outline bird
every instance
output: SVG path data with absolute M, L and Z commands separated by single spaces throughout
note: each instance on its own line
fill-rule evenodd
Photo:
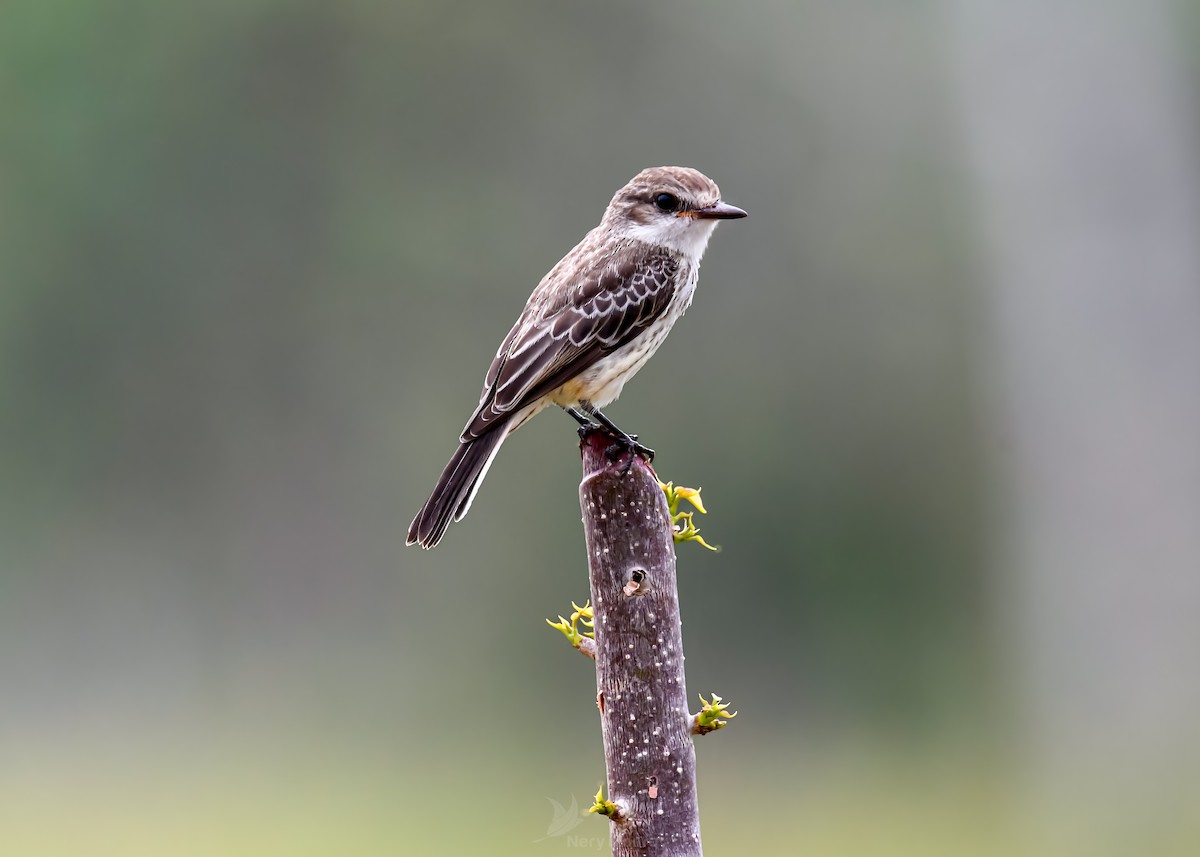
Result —
M 408 530 L 407 543 L 430 549 L 439 543 L 451 521 L 460 521 L 467 513 L 498 450 L 506 438 L 536 414 L 553 404 L 562 408 L 581 425 L 580 434 L 603 427 L 612 436 L 610 459 L 629 451 L 626 470 L 636 454 L 651 462 L 654 451 L 621 429 L 600 410 L 617 398 L 626 382 L 649 360 L 693 299 L 700 260 L 719 221 L 747 217 L 746 211 L 722 201 L 718 185 L 704 174 L 689 167 L 665 166 L 642 170 L 612 197 L 599 223 L 541 279 L 487 370 L 479 403 L 460 435 L 459 445 Z

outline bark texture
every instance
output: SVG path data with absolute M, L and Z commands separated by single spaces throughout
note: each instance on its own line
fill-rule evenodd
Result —
M 674 545 L 666 499 L 651 468 L 638 458 L 627 473 L 621 473 L 623 460 L 611 463 L 604 454 L 611 440 L 603 433 L 592 433 L 582 446 L 583 476 L 580 493 L 589 563 L 591 598 L 595 613 L 597 683 L 607 770 L 607 798 L 620 806 L 621 816 L 610 824 L 613 857 L 690 857 L 702 854 L 695 780 L 695 758 L 686 693 Z

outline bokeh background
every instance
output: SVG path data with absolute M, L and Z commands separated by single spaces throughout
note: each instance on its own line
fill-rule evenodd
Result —
M 693 3 L 457 2 L 7 2 L 0 12 L 0 847 L 4 855 L 364 855 L 604 853 L 608 832 L 595 816 L 554 833 L 555 805 L 586 804 L 604 774 L 591 668 L 543 623 L 587 595 L 573 422 L 549 412 L 508 441 L 470 515 L 432 554 L 404 548 L 405 528 L 452 450 L 494 349 L 540 276 L 597 221 L 610 195 L 641 167 L 674 163 L 702 168 L 751 218 L 722 226 L 710 246 L 694 308 L 610 413 L 657 448 L 660 475 L 704 489 L 717 556 L 686 545 L 680 559 L 689 689 L 730 698 L 740 719 L 698 747 L 703 831 L 710 854 L 1127 855 L 1200 854 L 1200 125 L 1200 13 L 1192 3 L 987 0 Z

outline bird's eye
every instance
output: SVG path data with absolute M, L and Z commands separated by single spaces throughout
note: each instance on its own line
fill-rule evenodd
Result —
M 680 206 L 680 202 L 677 197 L 669 193 L 660 193 L 655 197 L 654 202 L 655 206 L 660 210 L 666 212 L 673 212 L 678 210 Z

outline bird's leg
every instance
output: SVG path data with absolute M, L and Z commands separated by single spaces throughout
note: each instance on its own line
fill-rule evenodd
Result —
M 572 407 L 568 407 L 564 409 L 580 426 L 578 433 L 581 439 L 586 439 L 587 435 L 603 427 L 591 419 L 588 415 L 578 408 Z
M 654 450 L 638 442 L 637 436 L 626 433 L 596 407 L 588 403 L 582 403 L 582 411 L 592 417 L 611 434 L 615 441 L 606 451 L 606 455 L 611 461 L 615 461 L 620 456 L 621 452 L 626 450 L 631 453 L 629 460 L 623 468 L 623 472 L 627 473 L 632 465 L 633 456 L 638 455 L 644 458 L 648 463 L 652 463 L 655 455 Z

